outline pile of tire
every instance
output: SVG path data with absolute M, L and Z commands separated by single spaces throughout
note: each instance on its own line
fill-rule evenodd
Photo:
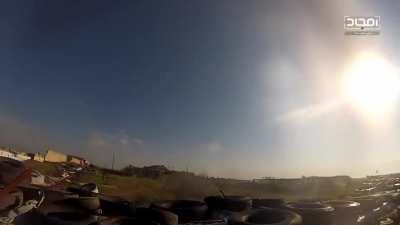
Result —
M 354 201 L 340 200 L 332 200 L 328 201 L 325 201 L 324 203 L 331 206 L 335 209 L 334 214 L 334 225 L 355 225 L 357 222 L 358 216 L 362 214 L 362 212 L 360 207 L 360 203 Z
M 226 196 L 222 197 L 218 196 L 211 196 L 204 199 L 209 208 L 209 216 L 216 218 L 223 218 L 227 220 L 228 224 L 239 225 L 266 224 L 264 225 L 302 225 L 302 220 L 301 216 L 294 212 L 284 209 L 284 201 L 280 199 L 253 199 L 242 196 Z
M 371 213 L 367 215 L 360 216 L 357 221 L 357 225 L 396 225 L 399 223 L 395 223 L 395 221 L 388 217 L 379 217 L 372 213 Z
M 378 207 L 383 203 L 381 199 L 375 197 L 369 196 L 362 196 L 358 197 L 354 197 L 349 200 L 354 201 L 360 203 L 360 209 L 363 211 L 370 211 Z
M 169 225 L 178 225 L 178 216 L 175 214 L 166 210 L 159 209 L 153 208 L 137 208 L 136 211 L 136 216 L 135 218 L 139 225 L 140 224 L 150 224 Z
M 249 211 L 240 217 L 236 217 L 234 220 L 230 221 L 230 224 L 237 225 L 251 225 L 255 224 L 276 225 L 302 225 L 302 220 L 301 216 L 293 212 L 287 210 L 268 208 L 262 208 L 258 209 L 254 209 Z
M 331 206 L 321 202 L 316 201 L 314 202 L 310 201 L 307 201 L 303 202 L 294 202 L 286 204 L 286 208 L 289 210 L 297 213 L 302 217 L 303 221 L 303 225 L 333 225 L 334 219 L 334 215 L 335 209 Z
M 42 207 L 40 210 L 41 215 L 43 215 L 44 222 L 47 224 L 57 224 L 61 225 L 78 224 L 89 224 L 97 222 L 98 217 L 101 213 L 100 206 L 100 202 L 98 197 L 70 197 L 72 198 L 67 198 L 53 202 L 45 207 Z

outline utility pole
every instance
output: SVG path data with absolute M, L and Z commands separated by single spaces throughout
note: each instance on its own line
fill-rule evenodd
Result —
M 113 152 L 112 159 L 112 170 L 114 170 L 115 158 L 115 152 Z

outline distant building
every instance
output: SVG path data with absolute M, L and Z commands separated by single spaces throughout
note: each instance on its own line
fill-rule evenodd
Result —
M 33 160 L 41 162 L 44 162 L 45 160 L 45 156 L 43 154 L 39 153 L 35 153 L 33 157 Z
M 76 164 L 81 166 L 85 166 L 89 165 L 89 162 L 87 160 L 77 156 L 72 155 L 68 155 L 67 160 L 68 162 Z
M 0 157 L 4 157 L 13 159 L 18 160 L 16 154 L 16 153 L 6 149 L 2 148 L 0 150 Z
M 2 148 L 0 148 L 0 156 L 20 161 L 23 161 L 31 159 L 31 158 L 27 153 L 19 152 L 14 151 Z
M 32 158 L 27 154 L 29 153 L 21 152 L 17 152 L 16 154 L 17 160 L 22 161 L 30 160 Z
M 48 162 L 67 162 L 67 155 L 56 151 L 51 149 L 49 149 L 48 151 L 47 149 L 44 160 Z
M 154 179 L 159 177 L 170 172 L 165 166 L 161 165 L 154 165 L 152 166 L 143 167 L 142 170 L 142 175 L 145 177 L 154 178 Z

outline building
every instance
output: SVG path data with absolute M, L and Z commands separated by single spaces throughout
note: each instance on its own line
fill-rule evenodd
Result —
M 17 160 L 22 161 L 30 160 L 31 158 L 28 153 L 22 152 L 17 152 L 16 154 Z
M 56 151 L 51 149 L 49 149 L 48 151 L 47 149 L 44 160 L 48 162 L 67 162 L 67 155 Z
M 33 160 L 41 162 L 44 162 L 45 160 L 45 156 L 43 154 L 39 153 L 35 153 L 33 157 Z
M 3 148 L 0 148 L 0 157 L 10 158 L 13 159 L 21 161 L 17 158 L 17 156 L 16 152 L 11 151 Z
M 30 160 L 31 158 L 28 153 L 13 151 L 8 149 L 2 148 L 0 148 L 0 157 L 4 157 L 20 161 Z
M 67 160 L 70 163 L 76 164 L 81 166 L 85 166 L 89 165 L 89 162 L 87 160 L 77 156 L 72 155 L 68 155 Z

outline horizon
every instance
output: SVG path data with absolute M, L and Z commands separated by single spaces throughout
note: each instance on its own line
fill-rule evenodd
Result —
M 162 165 L 179 170 L 186 169 L 211 176 L 250 179 L 265 176 L 287 177 L 348 175 L 352 177 L 362 177 L 379 171 L 386 174 L 400 172 L 399 107 L 400 93 L 398 25 L 398 2 L 356 1 L 320 2 L 309 0 L 299 2 L 287 1 L 215 1 L 206 3 L 202 1 L 175 1 L 171 2 L 137 1 L 41 1 L 26 0 L 23 5 L 13 2 L 0 3 L 1 29 L 0 102 L 0 144 L 31 152 L 37 152 L 49 147 L 74 155 L 85 157 L 97 165 L 107 167 L 115 153 L 117 169 L 129 165 Z M 379 16 L 382 24 L 380 35 L 350 36 L 344 34 L 344 16 Z

